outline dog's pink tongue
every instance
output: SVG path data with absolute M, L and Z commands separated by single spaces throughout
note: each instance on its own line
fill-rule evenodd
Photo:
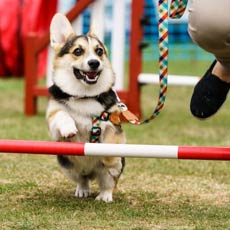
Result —
M 93 79 L 97 76 L 97 72 L 88 72 L 86 73 L 89 78 Z

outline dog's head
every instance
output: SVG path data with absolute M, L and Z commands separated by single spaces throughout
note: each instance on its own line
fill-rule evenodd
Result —
M 107 50 L 102 42 L 98 38 L 91 29 L 87 35 L 76 35 L 68 19 L 63 15 L 58 13 L 53 17 L 50 28 L 51 47 L 53 47 L 55 52 L 54 67 L 54 76 L 53 81 L 58 86 L 66 93 L 76 96 L 94 96 L 107 91 L 113 86 L 115 79 L 107 54 Z

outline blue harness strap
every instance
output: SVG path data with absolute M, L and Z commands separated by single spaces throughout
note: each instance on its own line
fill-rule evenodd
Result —
M 106 112 L 105 110 L 104 112 L 102 112 L 99 116 L 95 114 L 95 115 L 92 116 L 92 126 L 90 136 L 90 142 L 93 143 L 99 143 L 101 132 L 101 122 L 106 121 L 108 121 L 110 117 L 110 113 Z

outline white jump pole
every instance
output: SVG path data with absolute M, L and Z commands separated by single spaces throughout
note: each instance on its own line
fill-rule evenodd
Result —
M 115 0 L 117 1 L 113 1 L 113 21 L 111 47 L 111 62 L 116 75 L 115 89 L 118 90 L 122 90 L 124 87 L 124 77 L 123 79 L 124 73 L 124 67 L 125 47 L 125 7 L 126 1 L 122 0 Z
M 168 84 L 171 85 L 188 86 L 193 86 L 197 84 L 200 79 L 200 77 L 194 76 L 176 75 L 169 75 L 168 78 Z M 138 82 L 141 84 L 159 84 L 159 75 L 155 74 L 143 73 L 141 73 L 138 78 Z
M 0 152 L 5 153 L 25 153 L 29 154 L 62 155 L 90 156 L 112 156 L 144 158 L 153 158 L 174 159 L 207 160 L 230 160 L 230 147 L 214 147 L 192 146 L 185 146 L 163 145 L 144 145 L 122 144 L 108 144 L 82 143 L 60 142 L 37 141 L 15 140 L 0 140 Z

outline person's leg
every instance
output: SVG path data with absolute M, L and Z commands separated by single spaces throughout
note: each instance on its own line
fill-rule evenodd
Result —
M 191 101 L 190 108 L 193 115 L 200 118 L 206 118 L 214 114 L 218 110 L 225 100 L 230 87 L 230 13 L 229 15 L 230 4 L 230 0 L 191 0 L 191 4 L 189 10 L 189 23 L 188 27 L 189 33 L 194 42 L 198 44 L 201 48 L 215 55 L 217 61 L 214 62 L 204 76 L 195 87 Z

